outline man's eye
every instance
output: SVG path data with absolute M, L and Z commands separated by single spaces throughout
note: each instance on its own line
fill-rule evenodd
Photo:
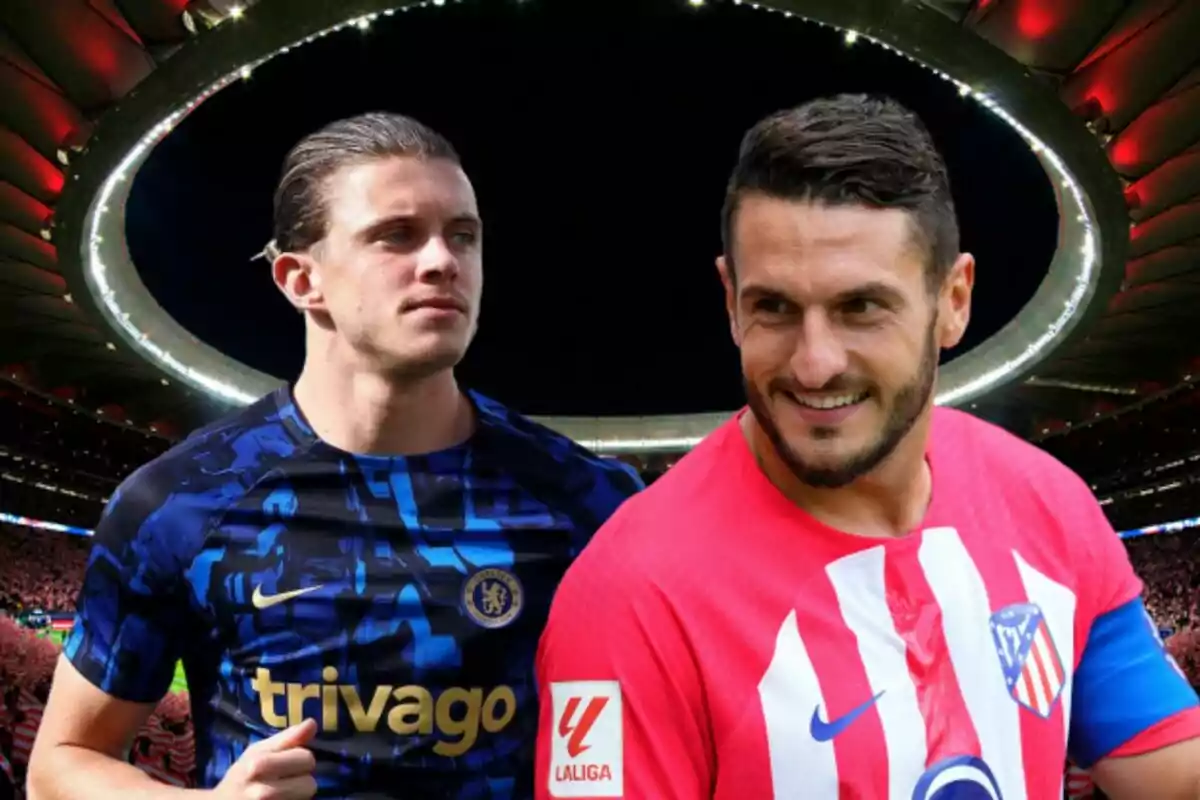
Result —
M 415 231 L 409 228 L 399 228 L 388 231 L 381 236 L 379 240 L 392 245 L 407 245 L 413 242 Z
M 856 298 L 843 303 L 842 312 L 848 316 L 863 316 L 874 313 L 883 309 L 881 304 L 873 300 L 866 298 Z
M 450 238 L 452 242 L 460 246 L 469 246 L 474 244 L 478 239 L 478 234 L 474 231 L 460 231 L 451 234 Z
M 779 298 L 760 298 L 754 303 L 754 310 L 767 314 L 783 314 L 787 312 L 789 305 L 786 301 Z

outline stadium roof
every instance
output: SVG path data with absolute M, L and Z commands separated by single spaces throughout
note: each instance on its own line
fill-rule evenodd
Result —
M 1200 373 L 1192 311 L 1200 294 L 1200 64 L 1195 43 L 1200 26 L 1200 3 L 1172 0 L 946 0 L 888 4 L 858 0 L 773 0 L 767 6 L 824 22 L 918 58 L 1015 124 L 1026 126 L 1060 197 L 1060 246 L 1043 287 L 1020 317 L 992 340 L 951 364 L 944 377 L 955 398 L 1021 432 L 1055 431 L 1118 409 Z M 367 0 L 333 4 L 311 0 L 265 0 L 249 11 L 229 0 L 11 0 L 0 5 L 0 359 L 1 372 L 118 419 L 170 433 L 195 423 L 220 407 L 212 396 L 256 392 L 273 380 L 226 359 L 171 323 L 146 291 L 129 290 L 114 307 L 112 293 L 137 283 L 119 225 L 106 241 L 97 233 L 106 214 L 113 225 L 123 220 L 119 184 L 144 150 L 170 131 L 170 119 L 242 68 L 340 23 L 406 3 Z M 713 422 L 711 418 L 640 421 L 557 421 L 580 439 L 628 438 L 642 429 L 661 439 L 692 440 Z M 993 391 L 984 379 L 1019 361 L 1012 374 L 1020 383 Z M 1020 359 L 1044 335 L 1047 345 L 1031 357 Z

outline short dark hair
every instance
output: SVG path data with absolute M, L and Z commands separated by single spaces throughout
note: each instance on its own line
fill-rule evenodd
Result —
M 327 179 L 341 167 L 381 158 L 403 156 L 427 159 L 443 159 L 461 164 L 457 151 L 445 137 L 415 119 L 395 113 L 373 112 L 333 122 L 300 140 L 287 154 L 274 198 L 273 241 L 267 246 L 267 252 L 301 252 L 310 248 L 327 235 L 328 217 L 324 193 Z
M 915 114 L 891 98 L 856 94 L 844 94 L 808 102 L 762 119 L 745 134 L 740 147 L 737 164 L 728 183 L 722 213 L 722 236 L 725 255 L 735 273 L 732 254 L 734 222 L 741 197 L 755 192 L 779 199 L 903 209 L 911 213 L 922 244 L 930 251 L 926 274 L 931 288 L 939 285 L 959 253 L 959 232 L 946 166 L 925 126 Z

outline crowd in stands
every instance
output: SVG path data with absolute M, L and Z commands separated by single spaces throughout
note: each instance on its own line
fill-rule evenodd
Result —
M 1133 565 L 1146 586 L 1144 596 L 1147 609 L 1158 624 L 1169 649 L 1194 685 L 1200 686 L 1200 529 L 1192 529 L 1181 533 L 1140 537 L 1126 541 Z
M 0 612 L 15 615 L 31 609 L 40 609 L 48 612 L 72 610 L 77 597 L 90 543 L 88 538 L 0 524 Z
M 33 742 L 43 713 L 60 647 L 51 639 L 21 626 L 6 616 L 0 615 L 0 800 L 23 798 L 26 773 Z M 128 755 L 129 761 L 160 781 L 179 787 L 194 786 L 195 750 L 190 714 L 190 700 L 185 692 L 167 694 L 136 735 Z

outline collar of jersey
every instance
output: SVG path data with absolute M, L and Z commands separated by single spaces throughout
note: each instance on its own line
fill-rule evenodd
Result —
M 317 436 L 295 401 L 290 384 L 285 384 L 275 391 L 272 396 L 279 419 L 291 436 L 302 446 L 317 445 L 342 452 Z M 511 413 L 505 406 L 469 388 L 463 392 L 476 410 L 477 426 L 473 435 L 460 445 L 443 452 L 460 448 L 474 447 L 481 436 L 497 429 L 507 430 L 509 426 L 507 419 Z M 397 457 L 345 453 L 359 460 L 383 459 L 391 460 Z

